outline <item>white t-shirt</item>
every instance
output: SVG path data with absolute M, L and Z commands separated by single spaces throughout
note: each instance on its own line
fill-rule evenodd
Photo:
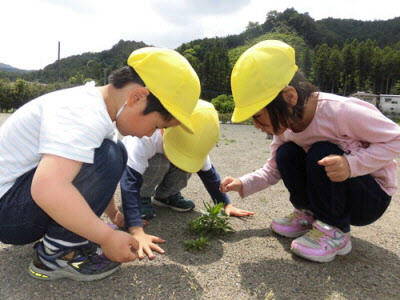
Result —
M 115 140 L 114 124 L 108 114 L 103 98 L 93 82 L 90 82 L 83 86 L 57 91 L 39 97 L 29 102 L 16 111 L 0 128 L 0 197 L 6 193 L 20 176 L 36 167 L 44 154 L 51 154 L 86 163 L 93 163 L 94 157 L 94 150 L 99 147 L 106 138 Z
M 138 137 L 128 136 L 124 137 L 122 141 L 124 144 L 128 153 L 128 160 L 127 165 L 142 175 L 143 175 L 148 166 L 149 166 L 148 161 L 154 156 L 158 153 L 164 154 L 163 143 L 163 136 L 160 129 L 157 129 L 152 136 L 139 138 Z M 212 167 L 209 156 L 207 156 L 206 160 L 201 170 L 204 171 L 208 171 Z

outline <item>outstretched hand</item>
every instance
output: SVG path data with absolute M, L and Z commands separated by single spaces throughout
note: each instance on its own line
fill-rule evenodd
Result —
M 221 182 L 220 186 L 220 190 L 223 194 L 224 193 L 231 191 L 241 192 L 243 187 L 242 182 L 237 178 L 229 177 L 225 177 Z
M 225 213 L 229 216 L 241 217 L 245 216 L 249 216 L 254 215 L 254 212 L 246 211 L 235 207 L 231 204 L 227 204 L 224 209 Z
M 138 242 L 139 246 L 138 247 L 138 251 L 137 251 L 139 259 L 143 259 L 146 254 L 151 260 L 155 257 L 152 250 L 156 251 L 162 254 L 164 253 L 164 250 L 160 247 L 157 244 L 166 242 L 162 239 L 156 236 L 146 234 L 143 229 L 142 227 L 131 227 L 130 226 L 129 231 Z
M 346 158 L 342 155 L 330 155 L 325 157 L 318 161 L 318 164 L 325 167 L 325 170 L 328 176 L 332 182 L 341 182 L 349 178 L 351 174 L 350 169 L 350 167 Z

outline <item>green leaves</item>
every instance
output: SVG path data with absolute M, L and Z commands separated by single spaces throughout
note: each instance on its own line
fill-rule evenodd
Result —
M 185 249 L 185 250 L 190 251 L 202 251 L 206 249 L 211 243 L 207 237 L 200 237 L 196 239 L 192 239 L 186 240 L 184 241 Z
M 183 243 L 185 243 L 185 249 L 190 250 L 201 251 L 211 244 L 208 237 L 215 237 L 222 236 L 235 231 L 229 224 L 229 218 L 223 210 L 224 203 L 220 203 L 214 206 L 210 204 L 204 202 L 205 210 L 201 210 L 202 215 L 199 217 L 189 222 L 189 231 L 194 234 L 200 236 L 196 239 L 187 240 Z
M 208 235 L 213 236 L 219 236 L 224 235 L 230 232 L 236 231 L 229 225 L 228 217 L 222 209 L 223 207 L 223 203 L 220 203 L 213 207 L 211 204 L 203 203 L 207 211 L 201 211 L 202 215 L 189 223 L 189 230 L 193 233 L 202 236 Z

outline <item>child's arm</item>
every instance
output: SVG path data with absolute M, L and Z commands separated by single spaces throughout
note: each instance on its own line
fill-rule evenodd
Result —
M 158 237 L 146 234 L 142 227 L 140 191 L 143 179 L 141 174 L 127 165 L 120 180 L 121 195 L 124 211 L 126 225 L 130 234 L 138 241 L 138 256 L 140 259 L 144 258 L 144 252 L 150 259 L 154 258 L 152 250 L 156 251 L 160 253 L 164 253 L 164 250 L 155 243 L 163 243 L 166 241 Z
M 238 216 L 236 217 L 254 215 L 254 213 L 249 211 L 242 210 L 234 207 L 229 198 L 226 194 L 221 192 L 220 188 L 221 180 L 219 174 L 212 164 L 210 169 L 206 171 L 201 170 L 197 173 L 202 181 L 204 185 L 212 199 L 214 203 L 224 203 L 224 209 L 226 214 L 230 216 Z
M 124 218 L 124 214 L 121 213 L 118 208 L 115 201 L 115 197 L 112 197 L 112 199 L 109 204 L 105 211 L 106 214 L 110 219 L 113 223 L 119 227 L 123 228 L 125 223 Z
M 380 113 L 375 107 L 371 107 L 370 104 L 366 103 L 361 100 L 352 99 L 343 104 L 337 116 L 337 122 L 338 134 L 349 137 L 355 141 L 363 142 L 367 146 L 354 149 L 343 149 L 346 153 L 344 154 L 350 167 L 350 177 L 357 177 L 372 173 L 386 166 L 396 158 L 400 156 L 400 127 L 392 121 Z
M 33 179 L 31 189 L 31 193 L 34 200 L 49 216 L 62 226 L 71 231 L 95 243 L 99 244 L 107 257 L 112 260 L 122 262 L 133 261 L 136 257 L 135 253 L 138 248 L 138 243 L 133 237 L 126 233 L 113 230 L 94 213 L 88 204 L 80 193 L 72 183 L 83 163 L 53 155 L 45 154 L 38 166 Z

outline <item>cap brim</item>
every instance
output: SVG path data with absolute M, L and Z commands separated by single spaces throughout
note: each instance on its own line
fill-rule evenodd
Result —
M 261 102 L 253 104 L 253 105 L 241 108 L 242 107 L 235 107 L 234 110 L 231 120 L 234 123 L 238 123 L 243 122 L 255 115 L 255 114 L 268 105 L 271 101 L 266 100 L 266 101 Z
M 188 132 L 193 133 L 194 133 L 194 131 L 190 117 L 178 112 L 171 107 L 170 108 L 168 104 L 163 104 L 165 108 L 169 111 L 172 116 L 180 122 L 180 123 Z M 171 113 L 171 111 L 174 111 L 174 113 Z

